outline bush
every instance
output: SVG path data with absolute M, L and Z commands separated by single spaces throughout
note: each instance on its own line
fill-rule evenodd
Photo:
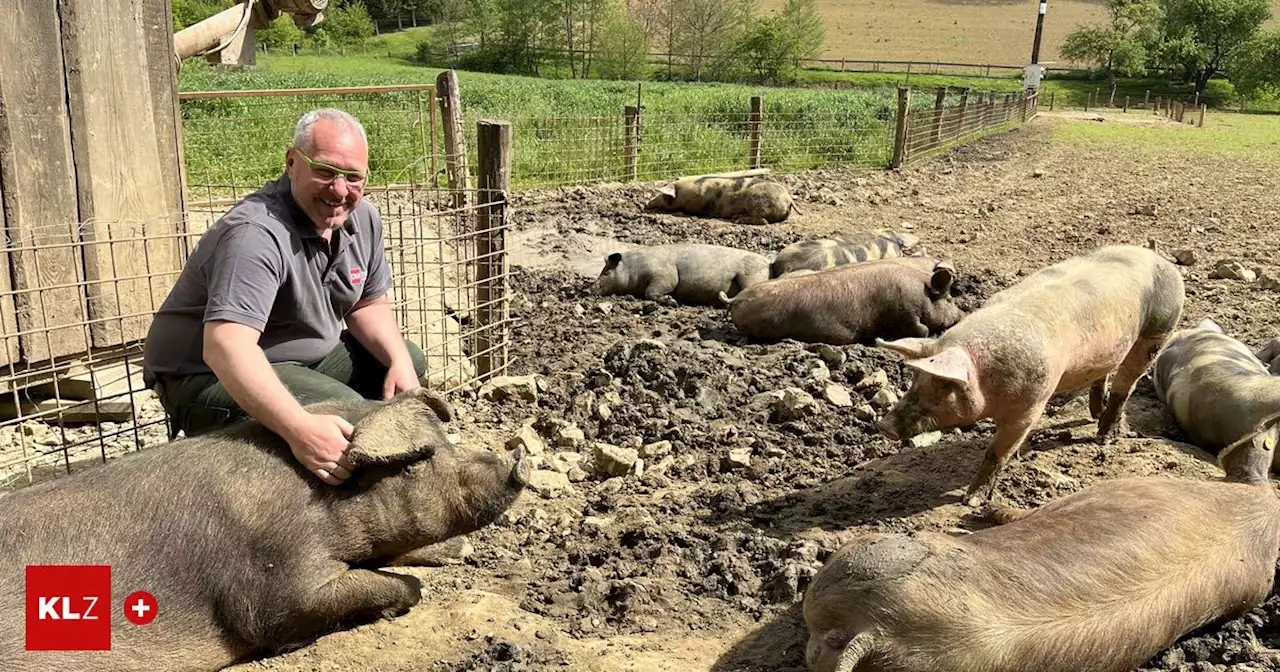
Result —
M 195 24 L 234 5 L 236 0 L 173 0 L 172 5 L 174 28 L 175 32 Z
M 375 34 L 374 24 L 363 2 L 355 1 L 340 7 L 330 5 L 331 11 L 327 12 L 325 20 L 316 27 L 315 40 L 324 45 L 353 45 L 361 43 Z
M 643 26 L 626 12 L 617 12 L 610 16 L 599 37 L 599 51 L 595 61 L 597 75 L 603 79 L 624 80 L 644 79 L 649 44 Z
M 256 41 L 260 44 L 265 44 L 269 50 L 287 50 L 294 44 L 299 44 L 303 42 L 304 32 L 297 27 L 290 15 L 284 14 L 276 19 L 265 29 L 256 30 Z

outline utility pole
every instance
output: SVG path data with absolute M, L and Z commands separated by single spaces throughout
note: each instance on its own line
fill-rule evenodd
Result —
M 1030 63 L 1024 70 L 1024 90 L 1031 91 L 1038 89 L 1043 75 L 1044 69 L 1039 63 L 1040 48 L 1044 21 L 1047 11 L 1047 0 L 1039 0 L 1036 26 Z

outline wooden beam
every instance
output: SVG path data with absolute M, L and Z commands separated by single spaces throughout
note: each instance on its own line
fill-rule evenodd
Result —
M 179 93 L 179 100 L 215 99 L 272 96 L 316 95 L 355 94 L 399 92 L 422 91 L 431 89 L 431 85 L 383 85 L 378 86 L 323 88 L 275 89 L 210 91 L 183 92 Z
M 83 287 L 74 286 L 82 265 L 81 252 L 71 244 L 79 241 L 76 187 L 63 73 L 64 65 L 57 3 L 46 0 L 16 0 L 0 23 L 0 179 L 8 245 L 19 250 L 10 254 L 16 323 L 22 359 L 31 364 L 82 351 L 87 344 L 82 324 L 86 318 Z M 59 289 L 40 289 L 60 285 Z
M 505 245 L 505 215 L 510 212 L 505 202 L 510 194 L 512 147 L 510 122 L 495 120 L 478 120 L 477 125 L 478 175 L 478 202 L 480 206 L 477 225 L 477 315 L 480 328 L 477 334 L 477 375 L 483 378 L 502 370 L 507 365 L 505 292 L 507 269 Z

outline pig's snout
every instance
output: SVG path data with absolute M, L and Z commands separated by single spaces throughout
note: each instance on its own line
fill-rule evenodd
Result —
M 522 446 L 516 448 L 510 452 L 509 457 L 513 466 L 509 475 L 510 482 L 522 487 L 528 486 L 530 479 L 530 470 L 525 455 L 525 451 Z
M 894 423 L 891 421 L 889 416 L 887 416 L 876 422 L 875 426 L 881 434 L 892 440 L 899 440 L 901 437 Z

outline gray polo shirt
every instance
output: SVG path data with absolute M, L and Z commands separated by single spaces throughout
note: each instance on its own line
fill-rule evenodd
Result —
M 338 345 L 342 319 L 358 301 L 374 299 L 388 292 L 393 282 L 384 257 L 382 224 L 377 210 L 366 200 L 361 200 L 342 228 L 332 232 L 333 244 L 324 240 L 292 197 L 287 173 L 236 204 L 201 237 L 174 286 L 155 316 L 144 346 L 144 365 L 149 373 L 183 375 L 212 372 L 203 360 L 203 324 L 209 320 L 223 320 L 248 325 L 262 332 L 259 342 L 270 362 L 310 365 L 319 361 Z

